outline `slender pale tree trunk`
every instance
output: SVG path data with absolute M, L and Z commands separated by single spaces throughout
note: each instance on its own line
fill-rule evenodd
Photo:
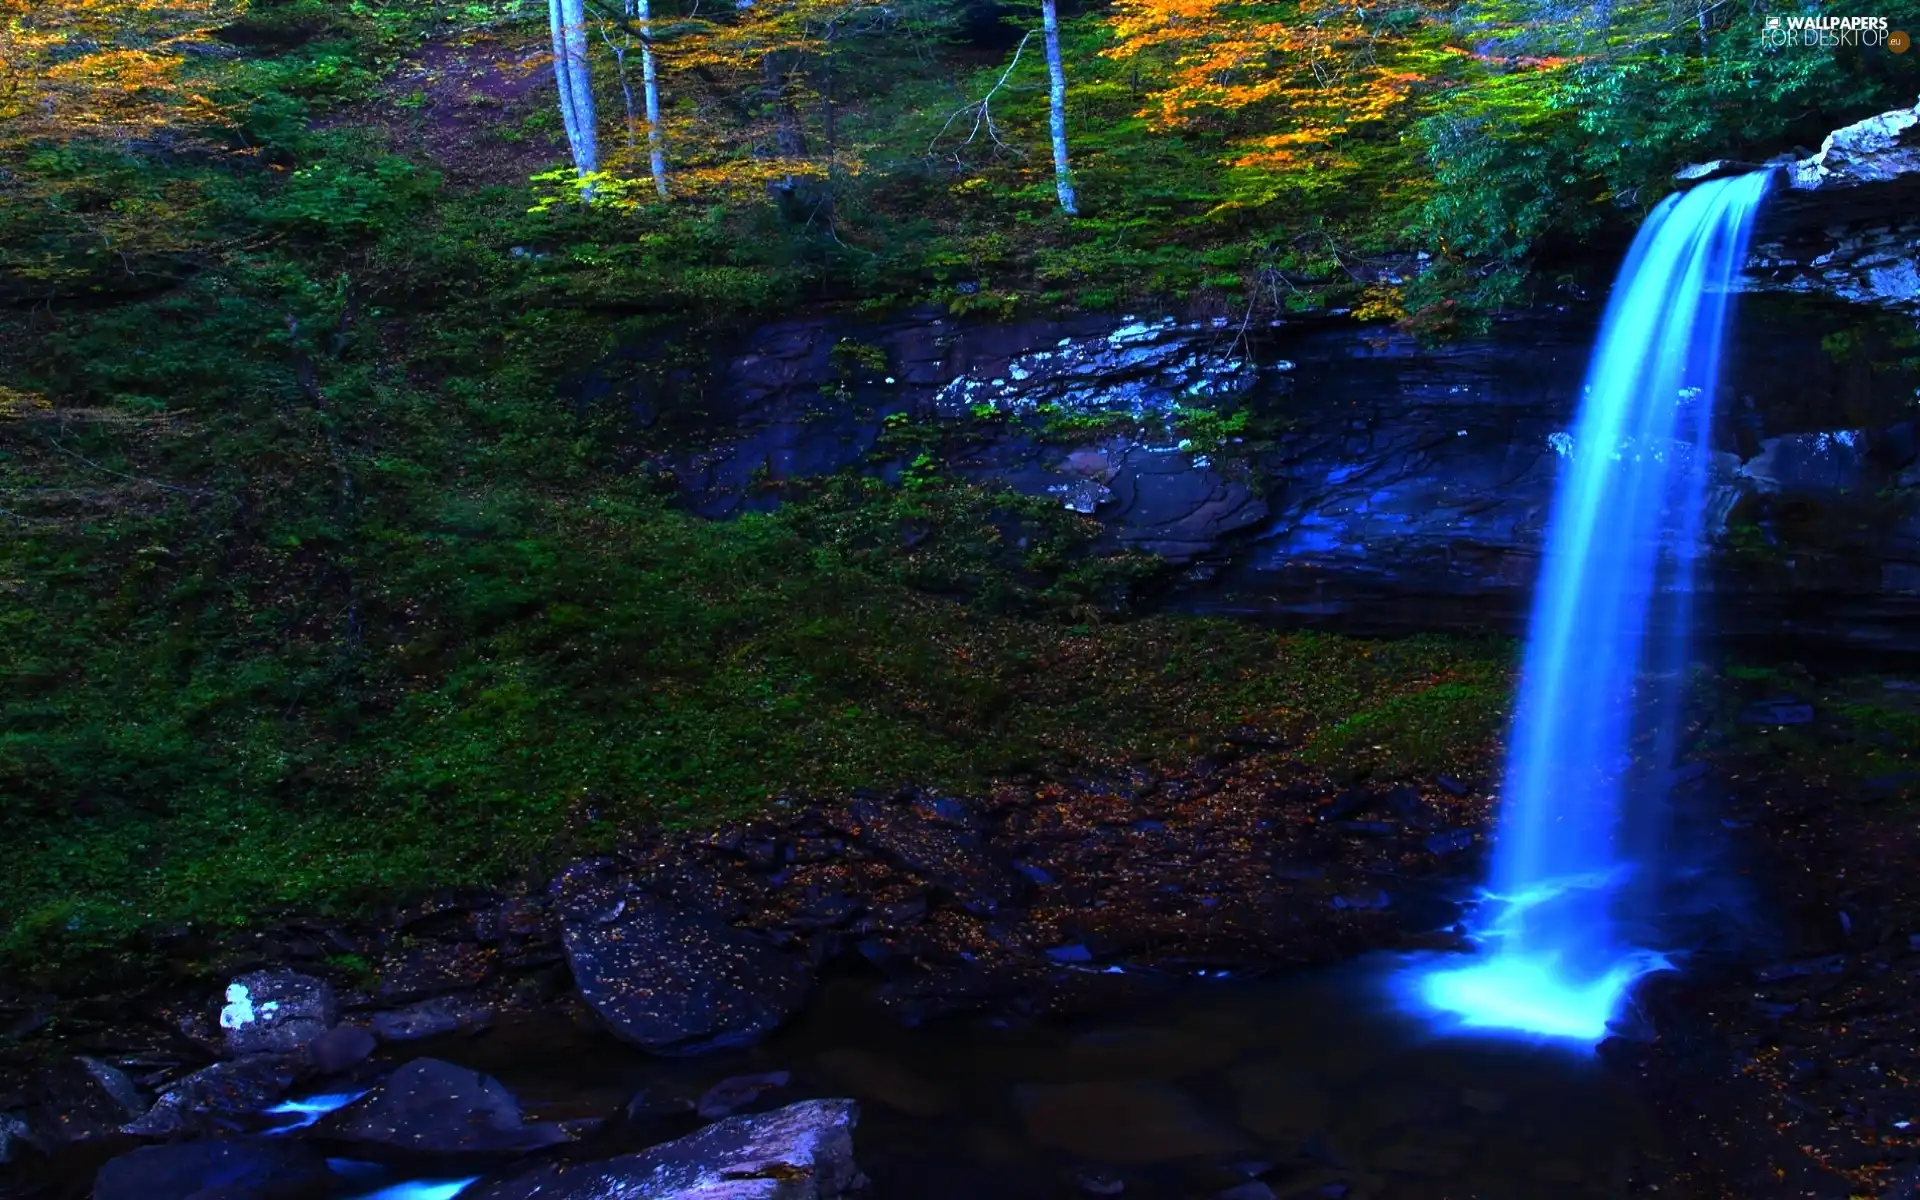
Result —
M 1065 101 L 1066 85 L 1060 50 L 1056 0 L 1042 0 L 1045 50 L 1050 82 L 1049 101 L 1049 122 L 1058 197 L 1063 213 L 1077 216 L 1078 206 L 1069 166 L 1065 124 Z
M 808 153 L 806 134 L 791 91 L 791 63 L 782 64 L 777 53 L 768 55 L 762 60 L 769 93 L 774 97 L 775 113 L 774 141 L 776 154 L 789 166 L 804 160 Z M 777 183 L 769 183 L 770 193 L 790 216 L 792 207 L 798 200 L 798 178 L 789 172 Z
M 558 87 L 560 108 L 577 172 L 584 177 L 598 172 L 597 127 L 587 52 L 587 31 L 583 0 L 549 0 L 556 80 Z
M 649 139 L 651 172 L 658 194 L 664 199 L 668 194 L 666 167 L 662 138 L 659 91 L 656 64 L 649 40 L 651 31 L 650 20 L 650 0 L 633 0 L 634 12 L 643 41 L 641 47 L 644 100 Z

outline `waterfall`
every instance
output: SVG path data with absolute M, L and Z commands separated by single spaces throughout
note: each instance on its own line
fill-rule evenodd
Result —
M 1416 989 L 1426 1006 L 1463 1027 L 1596 1042 L 1605 1036 L 1633 982 L 1668 965 L 1631 909 L 1658 884 L 1664 808 L 1661 779 L 1671 764 L 1696 562 L 1700 555 L 1713 395 L 1733 279 L 1744 260 L 1752 220 L 1768 188 L 1769 171 L 1712 181 L 1662 201 L 1640 229 L 1613 288 L 1572 433 L 1552 439 L 1561 467 L 1530 624 L 1502 791 L 1491 878 L 1469 930 L 1479 952 L 1465 964 L 1426 969 Z

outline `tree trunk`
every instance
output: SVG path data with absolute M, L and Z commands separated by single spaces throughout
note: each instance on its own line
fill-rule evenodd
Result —
M 662 137 L 659 92 L 656 62 L 649 42 L 643 40 L 641 49 L 644 99 L 649 138 L 651 171 L 657 192 L 663 199 L 668 195 L 667 176 Z M 643 39 L 650 37 L 650 0 L 635 0 L 639 28 Z
M 776 154 L 788 164 L 804 160 L 808 151 L 805 131 L 792 95 L 790 71 L 778 61 L 778 55 L 768 55 L 763 61 L 763 68 L 775 110 L 774 142 Z M 800 201 L 797 178 L 789 172 L 780 181 L 769 184 L 770 193 L 788 218 L 793 216 Z
M 560 107 L 576 171 L 584 178 L 598 172 L 597 128 L 587 51 L 587 31 L 583 0 L 548 0 Z
M 1063 213 L 1077 215 L 1078 207 L 1069 167 L 1064 113 L 1066 85 L 1060 50 L 1056 0 L 1042 0 L 1045 50 L 1050 81 L 1049 100 L 1049 121 L 1058 197 Z

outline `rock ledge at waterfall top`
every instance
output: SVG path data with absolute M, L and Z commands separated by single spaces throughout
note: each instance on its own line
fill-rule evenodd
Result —
M 1746 290 L 1789 292 L 1882 307 L 1920 318 L 1920 106 L 1878 114 L 1831 132 L 1815 155 L 1784 165 L 1781 187 L 1763 212 L 1743 279 Z
M 1920 176 L 1920 103 L 1911 108 L 1892 110 L 1859 121 L 1829 133 L 1818 153 L 1793 164 L 1788 173 L 1788 185 L 1796 191 L 1828 190 L 1893 182 Z

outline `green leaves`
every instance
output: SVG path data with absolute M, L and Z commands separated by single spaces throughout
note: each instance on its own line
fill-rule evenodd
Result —
M 418 213 L 438 187 L 438 176 L 398 157 L 384 156 L 363 167 L 328 159 L 292 172 L 281 189 L 257 210 L 258 219 L 270 225 L 326 239 L 369 236 L 393 230 Z
M 1508 296 L 1525 260 L 1544 247 L 1568 248 L 1606 222 L 1634 220 L 1671 189 L 1671 172 L 1687 162 L 1712 157 L 1768 158 L 1782 150 L 1817 143 L 1827 130 L 1850 119 L 1912 100 L 1912 79 L 1899 83 L 1877 72 L 1856 53 L 1767 49 L 1758 35 L 1758 17 L 1723 21 L 1702 5 L 1704 23 L 1665 4 L 1583 5 L 1549 19 L 1512 0 L 1475 0 L 1457 18 L 1482 53 L 1415 128 L 1437 185 L 1423 212 L 1423 230 L 1454 256 L 1483 260 L 1495 267 L 1471 299 L 1488 305 Z

